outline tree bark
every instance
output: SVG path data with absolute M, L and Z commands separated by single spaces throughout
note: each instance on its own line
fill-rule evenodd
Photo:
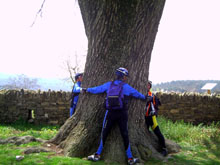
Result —
M 155 38 L 165 2 L 165 0 L 78 0 L 80 7 L 85 27 L 86 34 L 88 38 L 88 51 L 84 75 L 84 79 L 82 83 L 82 87 L 91 87 L 99 85 L 112 80 L 116 69 L 120 67 L 124 67 L 128 69 L 130 76 L 127 83 L 144 94 L 146 94 L 147 85 L 151 55 Z M 65 154 L 69 156 L 84 157 L 94 153 L 98 148 L 105 110 L 103 106 L 105 94 L 94 95 L 90 94 L 79 95 L 79 100 L 76 111 L 73 117 L 69 118 L 61 128 L 58 134 L 51 141 L 64 149 Z M 130 142 L 133 155 L 139 158 L 143 161 L 147 160 L 151 156 L 162 159 L 162 156 L 158 153 L 159 149 L 157 138 L 152 134 L 147 131 L 144 122 L 144 110 L 145 102 L 136 99 L 132 99 L 129 106 L 129 116 L 128 125 Z M 126 156 L 121 135 L 117 126 L 112 129 L 108 137 L 101 156 L 105 161 L 114 162 L 125 163 Z

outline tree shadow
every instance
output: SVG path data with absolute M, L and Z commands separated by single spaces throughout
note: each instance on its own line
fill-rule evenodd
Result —
M 192 154 L 190 157 L 186 154 L 182 154 L 174 156 L 174 159 L 176 156 L 176 159 L 171 160 L 171 162 L 175 162 L 175 164 L 179 164 L 183 163 L 183 164 L 204 165 L 211 165 L 209 164 L 215 165 L 220 164 L 220 159 L 219 161 L 220 155 L 220 137 L 219 130 L 215 132 L 214 132 L 210 138 L 208 139 L 204 139 L 203 142 L 203 147 L 199 149 L 199 148 L 194 152 L 192 152 Z M 185 148 L 185 151 L 187 151 L 187 148 Z M 190 148 L 188 148 L 189 150 L 190 152 Z M 190 158 L 191 157 L 193 158 Z
M 209 153 L 211 153 L 216 156 L 216 158 L 220 159 L 218 158 L 220 158 L 220 133 L 219 135 L 220 131 L 218 130 L 216 130 L 210 138 L 209 140 L 205 139 L 204 138 L 203 142 L 206 147 L 208 151 L 208 153 L 206 154 L 203 154 L 203 156 L 208 156 L 208 154 Z M 209 157 L 207 158 L 211 160 L 211 158 Z M 220 163 L 220 161 L 216 162 L 219 163 Z

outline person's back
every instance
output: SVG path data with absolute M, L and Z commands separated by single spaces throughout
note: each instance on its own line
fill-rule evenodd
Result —
M 112 81 L 108 90 L 107 89 L 106 104 L 106 109 L 112 110 L 116 110 L 123 109 L 124 107 L 124 99 L 123 88 L 124 82 L 122 82 L 118 84 L 117 84 L 113 81 Z
M 128 116 L 127 107 L 126 105 L 128 101 L 127 97 L 132 96 L 141 99 L 145 99 L 145 96 L 129 85 L 126 82 L 128 75 L 128 70 L 124 68 L 120 68 L 116 70 L 116 76 L 117 76 L 116 80 L 107 82 L 102 85 L 96 87 L 88 88 L 87 87 L 87 92 L 95 94 L 102 93 L 106 92 L 107 96 L 106 101 L 106 112 L 105 117 L 103 123 L 103 127 L 101 135 L 100 144 L 98 149 L 96 153 L 92 155 L 88 156 L 88 159 L 94 161 L 98 161 L 107 137 L 107 136 L 111 129 L 116 122 L 119 126 L 120 131 L 123 139 L 127 157 L 128 157 L 128 163 L 130 164 L 134 164 L 139 161 L 138 160 L 132 156 L 129 140 L 128 133 Z M 112 83 L 114 83 L 116 89 L 117 87 L 116 91 L 118 90 L 122 90 L 122 91 L 118 91 L 119 94 L 121 92 L 121 96 L 117 96 L 111 98 L 119 98 L 121 97 L 123 102 L 123 106 L 122 107 L 120 106 L 116 108 L 110 108 L 109 105 L 108 99 L 112 99 L 108 97 L 110 92 Z M 113 93 L 117 93 L 118 92 L 113 92 Z M 120 85 L 121 85 L 121 89 L 120 89 Z
M 145 96 L 137 91 L 137 90 L 130 86 L 129 84 L 125 83 L 124 82 L 123 89 L 122 91 L 125 96 L 130 96 L 141 99 L 145 99 Z M 112 82 L 110 81 L 106 83 L 105 83 L 102 85 L 96 87 L 88 88 L 87 87 L 87 92 L 95 94 L 103 93 L 106 92 L 107 94 L 108 89 L 109 89 Z M 116 80 L 114 80 L 114 83 L 118 85 L 119 84 L 124 81 L 121 80 L 119 79 Z

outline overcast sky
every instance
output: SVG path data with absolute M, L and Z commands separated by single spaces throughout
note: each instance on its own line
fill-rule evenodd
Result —
M 24 74 L 29 76 L 50 78 L 55 77 L 63 78 L 69 75 L 63 68 L 64 61 L 70 59 L 74 63 L 73 57 L 76 55 L 85 55 L 87 50 L 87 39 L 85 35 L 84 28 L 79 9 L 76 0 L 46 0 L 43 10 L 42 17 L 38 16 L 33 27 L 31 27 L 37 12 L 39 10 L 43 0 L 0 0 L 0 53 L 1 59 L 0 72 L 14 74 Z M 220 23 L 219 19 L 220 13 L 220 0 L 167 0 L 166 3 L 153 50 L 150 66 L 150 73 L 149 78 L 155 83 L 177 80 L 220 80 L 220 66 L 219 62 L 220 48 Z

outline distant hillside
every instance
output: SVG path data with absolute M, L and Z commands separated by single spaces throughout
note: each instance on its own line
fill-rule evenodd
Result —
M 50 89 L 56 91 L 61 91 L 59 90 L 65 91 L 69 91 L 71 92 L 73 84 L 71 81 L 64 80 L 60 79 L 52 78 L 39 78 L 27 77 L 30 79 L 36 79 L 36 85 L 40 87 L 38 89 L 45 91 L 49 90 Z M 11 84 L 11 82 L 10 81 L 14 79 L 20 75 L 8 74 L 0 73 L 0 89 L 6 89 L 8 88 L 4 88 L 9 84 Z
M 41 87 L 41 91 L 42 90 L 46 91 L 50 89 L 53 90 L 58 91 L 60 90 L 65 91 L 69 91 L 71 92 L 73 84 L 72 82 L 63 80 L 61 79 L 54 79 L 56 78 L 50 79 L 49 78 L 47 79 L 40 78 L 38 79 L 38 83 Z
M 153 85 L 153 91 L 162 91 L 160 90 L 171 92 L 171 91 L 178 92 L 196 92 L 203 93 L 207 91 L 201 90 L 201 88 L 207 83 L 217 83 L 217 84 L 212 90 L 212 92 L 220 93 L 220 80 L 179 80 L 177 81 L 173 81 L 164 83 L 154 84 Z M 40 89 L 46 91 L 50 89 L 53 90 L 58 91 L 62 90 L 63 91 L 71 91 L 72 89 L 73 83 L 70 81 L 60 79 L 52 78 L 33 78 L 35 79 L 36 79 L 36 82 L 39 87 L 38 89 Z M 12 79 L 20 75 L 6 74 L 0 72 L 0 89 L 5 89 L 4 87 L 8 84 L 12 83 L 10 81 L 11 77 Z M 32 78 L 30 78 L 30 79 L 34 79 Z
M 164 83 L 154 84 L 153 85 L 153 91 L 162 91 L 160 90 L 171 92 L 171 91 L 178 92 L 196 92 L 203 93 L 207 91 L 201 90 L 201 88 L 207 83 L 217 83 L 217 85 L 210 91 L 219 93 L 220 91 L 220 80 L 179 80 L 177 81 L 173 81 Z

